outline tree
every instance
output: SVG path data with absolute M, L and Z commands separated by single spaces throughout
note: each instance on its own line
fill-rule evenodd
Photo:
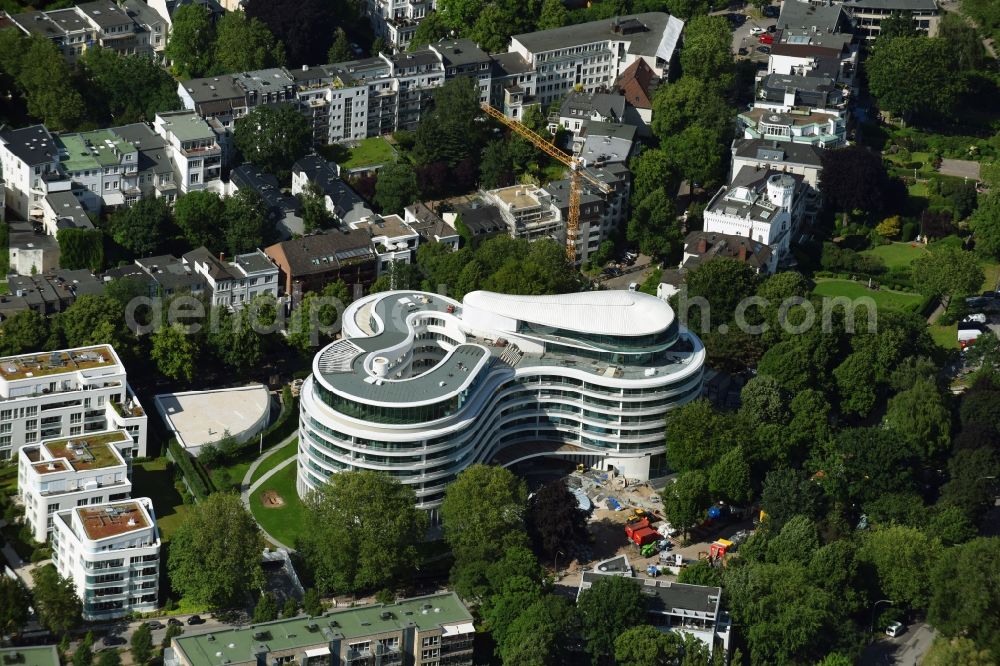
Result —
M 693 76 L 706 84 L 717 85 L 721 82 L 726 86 L 733 70 L 733 63 L 731 51 L 732 33 L 724 16 L 696 16 L 687 22 L 684 31 L 684 42 L 680 57 L 680 64 L 684 76 Z
M 938 636 L 934 641 L 921 663 L 925 666 L 993 666 L 997 663 L 990 650 L 980 649 L 976 646 L 975 642 L 968 638 L 961 637 L 949 639 Z
M 142 55 L 125 55 L 108 48 L 86 48 L 80 62 L 87 80 L 87 104 L 93 120 L 121 124 L 154 120 L 156 113 L 181 108 L 181 103 L 177 93 L 177 83 L 160 65 L 153 57 Z M 100 117 L 95 114 L 94 110 L 100 110 Z
M 523 611 L 543 596 L 542 586 L 538 582 L 522 575 L 515 575 L 505 580 L 490 596 L 484 598 L 484 602 L 480 610 L 484 626 L 491 633 L 496 644 L 498 654 L 507 641 L 507 635 L 514 622 Z
M 282 618 L 289 618 L 296 617 L 299 613 L 299 604 L 295 597 L 289 596 L 282 609 Z
M 469 38 L 476 42 L 484 50 L 491 53 L 503 52 L 507 48 L 511 37 L 516 31 L 516 15 L 512 13 L 511 9 L 495 1 L 482 7 L 473 26 L 468 32 Z
M 177 624 L 169 624 L 166 629 L 161 646 L 164 649 L 170 647 L 173 638 L 180 636 L 184 633 L 183 627 Z M 103 666 L 102 664 L 98 666 Z
M 956 506 L 972 518 L 978 518 L 994 503 L 996 479 L 990 478 L 1000 476 L 1000 454 L 988 448 L 957 450 L 948 463 L 948 480 L 941 489 L 940 503 Z M 991 442 L 996 442 L 996 435 L 991 435 Z
M 313 524 L 325 526 L 323 530 L 312 531 L 303 537 L 300 550 L 314 573 L 317 587 L 322 590 L 354 593 L 386 586 L 399 579 L 404 571 L 409 571 L 418 557 L 416 546 L 423 539 L 427 526 L 427 514 L 416 508 L 416 497 L 412 486 L 403 485 L 388 475 L 368 470 L 343 472 L 331 475 L 329 481 L 306 499 L 306 507 Z
M 254 323 L 248 313 L 251 304 L 234 313 L 224 306 L 215 308 L 211 311 L 212 325 L 207 337 L 208 345 L 219 359 L 229 367 L 240 372 L 245 372 L 250 368 L 254 368 L 263 356 L 262 338 L 254 329 Z
M 438 5 L 438 12 L 444 20 L 448 26 L 460 32 L 463 32 L 471 28 L 475 22 L 478 15 L 482 8 L 482 3 L 477 0 L 442 0 Z
M 932 590 L 930 579 L 923 573 L 934 570 L 943 554 L 942 548 L 939 541 L 916 528 L 903 526 L 878 527 L 865 533 L 858 553 L 859 559 L 872 567 L 876 575 L 879 590 L 887 598 L 892 599 L 894 603 L 912 609 L 925 609 L 929 606 Z
M 887 427 L 900 433 L 908 441 L 908 448 L 920 452 L 923 459 L 927 460 L 949 449 L 951 441 L 951 412 L 944 403 L 937 386 L 931 380 L 923 379 L 913 384 L 911 388 L 899 393 L 889 401 L 884 423 Z
M 875 227 L 875 232 L 884 238 L 890 239 L 895 238 L 900 234 L 901 228 L 901 220 L 898 214 L 885 219 Z
M 221 221 L 225 219 L 226 204 L 220 196 L 214 192 L 206 190 L 192 191 L 179 197 L 174 205 L 174 219 L 189 244 L 194 247 L 203 246 L 213 251 L 223 248 Z
M 333 335 L 340 311 L 351 302 L 348 286 L 341 280 L 325 285 L 321 292 L 307 292 L 301 301 L 292 312 L 290 325 L 287 332 L 286 340 L 290 346 L 305 355 L 309 354 L 310 350 L 323 343 Z
M 982 256 L 993 259 L 1000 258 L 1000 182 L 998 182 L 991 193 L 981 198 L 979 204 L 970 221 L 974 233 L 975 247 L 976 251 Z
M 287 66 L 297 69 L 304 65 L 312 65 L 323 63 L 334 40 L 336 29 L 342 25 L 351 25 L 358 15 L 357 3 L 340 0 L 248 0 L 242 7 L 248 17 L 255 18 L 266 24 L 276 41 L 284 45 L 287 52 Z
M 977 32 L 974 26 L 970 25 L 961 14 L 953 14 L 949 12 L 944 14 L 938 24 L 937 37 L 948 43 L 960 71 L 966 71 L 979 69 L 985 59 L 986 53 L 982 39 Z
M 256 623 L 268 622 L 276 620 L 279 612 L 276 598 L 274 594 L 270 592 L 262 592 L 254 609 L 252 621 Z
M 193 3 L 179 6 L 171 18 L 170 36 L 163 54 L 171 61 L 174 74 L 182 79 L 199 77 L 208 73 L 212 67 L 215 33 L 208 10 L 204 5 Z
M 825 478 L 829 488 L 837 487 L 836 493 L 854 501 L 867 502 L 889 493 L 909 491 L 913 489 L 912 471 L 916 465 L 916 453 L 898 432 L 874 426 L 874 428 L 851 428 L 843 430 L 836 438 L 833 448 L 836 462 Z
M 152 335 L 151 357 L 156 364 L 160 373 L 169 378 L 189 382 L 193 379 L 197 349 L 182 324 L 175 323 L 161 326 Z
M 160 247 L 166 237 L 172 221 L 169 205 L 164 198 L 148 197 L 141 199 L 130 207 L 121 209 L 112 214 L 110 226 L 112 235 L 116 243 L 134 256 L 139 257 L 151 255 Z
M 628 224 L 626 235 L 629 241 L 637 243 L 641 253 L 658 257 L 673 257 L 678 255 L 682 239 L 682 235 L 672 199 L 661 186 L 651 193 L 636 207 Z
M 412 203 L 418 198 L 418 190 L 415 171 L 412 166 L 404 162 L 398 162 L 385 167 L 380 171 L 376 185 L 376 192 L 374 201 L 385 214 L 399 212 Z
M 665 0 L 666 8 L 669 13 L 685 20 L 700 15 L 707 14 L 709 10 L 709 3 L 705 0 Z
M 577 498 L 568 488 L 564 479 L 559 479 L 545 485 L 536 492 L 529 502 L 527 515 L 528 531 L 537 550 L 547 557 L 556 558 L 562 550 L 567 550 L 575 544 L 586 543 L 589 537 L 587 522 L 587 513 L 579 507 Z M 563 552 L 564 559 L 568 553 Z
M 60 252 L 59 257 L 60 268 L 71 270 L 88 269 L 92 271 L 98 271 L 102 268 L 104 261 L 103 234 L 100 230 L 92 229 L 65 228 L 57 230 L 57 240 Z
M 633 175 L 633 181 L 631 198 L 633 202 L 641 202 L 652 193 L 661 188 L 672 191 L 675 185 L 672 181 L 676 180 L 670 159 L 664 151 L 657 149 L 646 149 L 630 162 L 630 170 Z
M 767 526 L 772 533 L 779 532 L 786 522 L 796 515 L 801 515 L 815 519 L 822 513 L 822 488 L 799 471 L 790 469 L 776 469 L 767 473 L 762 489 L 761 506 L 766 514 Z
M 683 655 L 682 650 L 682 640 L 679 634 L 671 632 L 665 633 L 650 625 L 640 625 L 628 629 L 615 640 L 614 656 L 618 666 L 663 666 L 679 661 Z
M 153 655 L 153 646 L 151 630 L 148 624 L 142 623 L 133 633 L 130 642 L 130 647 L 133 663 L 139 666 L 143 666 L 149 662 Z
M 777 381 L 766 375 L 759 375 L 750 379 L 741 391 L 741 413 L 752 422 L 784 422 L 788 416 L 786 399 L 783 395 Z
M 92 666 L 94 657 L 93 650 L 94 637 L 92 633 L 88 631 L 84 638 L 80 641 L 72 656 L 72 660 L 73 666 Z
M 663 148 L 667 154 L 671 156 L 673 168 L 686 180 L 695 185 L 709 188 L 723 177 L 728 162 L 723 159 L 723 154 L 727 149 L 729 136 L 699 125 L 691 125 L 678 134 L 671 136 L 663 142 Z
M 865 62 L 870 89 L 883 109 L 906 118 L 913 116 L 932 117 L 951 114 L 965 90 L 965 81 L 954 73 L 957 67 L 950 44 L 942 39 L 917 36 L 896 38 L 878 47 Z
M 698 399 L 684 404 L 671 412 L 666 424 L 666 453 L 668 462 L 673 469 L 681 472 L 702 469 L 706 469 L 726 451 L 736 444 L 730 433 L 730 421 L 716 412 L 709 401 L 705 399 Z
M 550 594 L 542 597 L 526 608 L 511 624 L 506 632 L 504 641 L 499 646 L 504 664 L 538 664 L 548 666 L 574 666 L 579 663 L 580 631 L 580 618 L 576 608 L 567 599 Z
M 3 575 L 0 579 L 0 635 L 11 636 L 19 635 L 26 625 L 29 618 L 29 609 L 31 605 L 31 595 L 28 589 L 19 578 L 9 578 Z
M 248 188 L 240 189 L 235 195 L 225 198 L 225 209 L 223 238 L 226 248 L 233 255 L 249 252 L 266 244 L 273 232 L 269 222 L 269 213 L 267 205 L 257 192 Z
M 181 523 L 171 540 L 167 563 L 172 587 L 194 603 L 213 609 L 226 608 L 238 602 L 248 589 L 258 589 L 264 580 L 259 560 L 262 544 L 258 526 L 242 504 L 238 495 L 225 493 L 216 493 L 192 506 L 185 521 Z
M 221 73 L 243 72 L 272 67 L 284 66 L 285 57 L 283 45 L 278 44 L 266 24 L 254 17 L 249 17 L 242 11 L 226 12 L 217 22 L 214 59 L 216 72 Z
M 686 534 L 689 528 L 699 521 L 705 514 L 711 500 L 709 495 L 707 478 L 704 472 L 697 470 L 682 472 L 675 482 L 667 487 L 663 499 L 664 513 L 671 524 Z
M 910 11 L 894 11 L 887 17 L 883 18 L 880 22 L 880 30 L 874 45 L 874 51 L 882 47 L 895 39 L 902 37 L 915 37 L 919 35 L 916 24 Z
M 48 320 L 33 310 L 24 310 L 9 316 L 0 325 L 0 354 L 6 356 L 17 355 L 33 351 L 39 351 L 43 343 L 48 339 L 49 333 Z
M 723 578 L 722 571 L 712 563 L 705 559 L 690 564 L 681 569 L 676 582 L 687 584 L 719 587 L 723 585 Z
M 274 105 L 259 105 L 235 122 L 234 143 L 246 161 L 253 163 L 272 173 L 289 170 L 296 160 L 306 155 L 312 142 L 312 132 L 306 118 L 290 103 Z
M 355 58 L 345 31 L 338 27 L 335 33 L 335 38 L 327 54 L 327 62 L 332 63 L 339 63 L 354 60 Z
M 708 471 L 708 487 L 712 497 L 739 505 L 744 505 L 752 499 L 751 476 L 751 469 L 741 446 L 737 446 L 724 454 Z
M 490 189 L 509 186 L 514 182 L 514 168 L 513 161 L 509 148 L 508 141 L 500 139 L 489 142 L 484 148 L 480 165 L 480 183 L 483 188 Z
M 720 89 L 706 86 L 703 80 L 688 74 L 668 86 L 663 86 L 658 89 L 653 100 L 653 112 L 652 131 L 663 142 L 682 133 L 689 126 L 696 125 L 712 131 L 718 136 L 725 136 L 733 120 L 734 111 L 729 105 Z M 662 151 L 652 151 L 658 152 L 667 157 Z
M 37 615 L 39 623 L 54 634 L 61 635 L 66 634 L 78 626 L 81 620 L 81 603 L 72 580 L 61 576 L 52 563 L 36 569 L 32 573 L 35 585 L 33 589 L 34 601 L 32 605 Z
M 121 666 L 121 657 L 117 650 L 106 650 L 101 652 L 97 662 L 98 666 Z
M 325 611 L 319 591 L 314 588 L 307 588 L 303 598 L 303 609 L 306 614 L 311 617 L 315 617 L 320 615 Z
M 710 308 L 710 320 L 713 328 L 724 322 L 731 321 L 740 301 L 754 294 L 758 279 L 754 269 L 744 262 L 738 260 L 722 257 L 702 264 L 688 274 L 686 280 L 689 300 L 699 297 L 706 299 Z
M 335 222 L 333 217 L 326 207 L 325 194 L 319 185 L 315 182 L 310 181 L 303 190 L 297 195 L 301 206 L 301 216 L 303 220 L 304 227 L 306 234 L 332 227 Z
M 25 46 L 16 79 L 19 87 L 23 92 L 28 113 L 43 122 L 49 130 L 70 130 L 86 115 L 86 107 L 80 94 L 73 85 L 71 70 L 59 48 L 53 41 L 40 35 L 33 35 L 20 44 Z
M 433 92 L 434 107 L 423 115 L 416 132 L 413 153 L 416 163 L 422 166 L 444 161 L 450 167 L 454 167 L 465 158 L 479 156 L 483 144 L 484 124 L 479 121 L 482 112 L 479 103 L 479 90 L 476 79 L 468 77 L 455 77 Z
M 578 599 L 577 606 L 581 619 L 586 648 L 594 664 L 598 664 L 603 656 L 613 654 L 616 638 L 629 628 L 644 623 L 648 600 L 641 590 L 641 585 L 632 579 L 616 576 L 605 576 L 597 580 L 587 589 L 581 592 Z
M 910 266 L 915 287 L 924 295 L 942 297 L 963 297 L 977 292 L 984 279 L 983 271 L 974 255 L 956 248 L 946 248 L 919 256 Z
M 541 13 L 537 25 L 537 30 L 542 31 L 562 27 L 568 24 L 569 20 L 569 15 L 562 1 L 563 0 L 543 0 L 542 4 Z
M 440 510 L 445 540 L 453 552 L 457 565 L 472 561 L 493 561 L 503 555 L 503 549 L 527 543 L 525 536 L 525 511 L 527 504 L 527 493 L 525 484 L 506 468 L 477 464 L 464 469 L 452 483 L 447 486 Z M 490 535 L 489 540 L 482 537 L 486 534 Z
M 847 213 L 858 210 L 874 213 L 881 211 L 888 186 L 888 178 L 880 156 L 858 144 L 847 147 L 824 151 L 821 157 L 823 169 L 820 174 L 820 188 L 826 200 L 837 210 Z
M 86 294 L 78 297 L 71 306 L 57 316 L 55 327 L 66 347 L 78 347 L 99 344 L 109 344 L 120 350 L 126 347 L 126 341 L 131 338 L 124 321 L 123 310 L 119 303 L 105 296 Z

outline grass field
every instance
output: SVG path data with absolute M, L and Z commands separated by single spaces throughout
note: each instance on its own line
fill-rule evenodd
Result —
M 286 545 L 293 547 L 300 536 L 304 535 L 307 528 L 307 518 L 305 508 L 299 498 L 295 488 L 297 467 L 294 463 L 289 465 L 274 475 L 249 497 L 251 512 L 260 525 L 271 535 Z M 268 507 L 263 504 L 262 497 L 268 491 L 275 491 L 285 503 L 280 507 Z
M 868 289 L 863 283 L 844 279 L 830 279 L 818 278 L 813 293 L 819 296 L 857 298 L 867 297 L 873 299 L 877 308 L 882 308 L 900 310 L 909 310 L 918 307 L 923 298 L 918 294 L 894 291 L 886 289 L 876 291 Z
M 295 438 L 276 452 L 267 457 L 258 467 L 251 476 L 250 481 L 250 486 L 258 479 L 285 460 L 295 455 L 298 445 L 298 439 Z
M 912 261 L 921 256 L 929 252 L 922 244 L 898 242 L 885 245 L 878 246 L 861 252 L 861 254 L 880 257 L 889 269 L 908 266 Z
M 181 496 L 174 486 L 174 477 L 172 471 L 167 470 L 167 459 L 162 457 L 147 462 L 136 464 L 133 470 L 133 496 L 146 496 L 152 499 L 161 536 L 164 540 L 168 540 L 183 520 L 189 507 L 184 504 Z
M 984 272 L 985 279 L 981 287 L 982 291 L 988 291 L 996 290 L 998 285 L 1000 282 L 1000 264 L 994 263 L 985 263 L 982 265 Z
M 396 161 L 396 153 L 390 144 L 380 137 L 372 137 L 362 140 L 358 146 L 350 150 L 350 154 L 347 160 L 341 163 L 341 166 L 349 170 L 363 167 L 387 164 Z
M 948 325 L 935 324 L 928 326 L 928 332 L 936 343 L 940 346 L 946 349 L 958 349 L 957 328 L 956 324 Z

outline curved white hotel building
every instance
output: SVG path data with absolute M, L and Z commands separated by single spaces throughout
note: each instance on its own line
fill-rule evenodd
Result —
M 699 338 L 680 326 L 667 302 L 636 291 L 598 291 L 548 296 L 511 296 L 482 291 L 469 292 L 461 302 L 426 292 L 397 291 L 374 294 L 354 302 L 343 313 L 342 337 L 316 354 L 312 374 L 302 387 L 297 489 L 301 496 L 322 484 L 332 472 L 355 469 L 379 469 L 414 487 L 421 507 L 435 515 L 446 485 L 464 468 L 479 462 L 509 465 L 538 456 L 561 456 L 590 465 L 616 469 L 630 478 L 647 479 L 651 469 L 663 464 L 665 417 L 669 410 L 701 395 L 705 350 Z

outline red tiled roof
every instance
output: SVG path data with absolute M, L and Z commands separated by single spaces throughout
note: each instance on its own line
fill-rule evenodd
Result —
M 627 102 L 636 108 L 650 109 L 652 104 L 651 85 L 656 76 L 654 71 L 643 59 L 639 59 L 625 70 L 619 77 L 615 84 L 625 97 Z

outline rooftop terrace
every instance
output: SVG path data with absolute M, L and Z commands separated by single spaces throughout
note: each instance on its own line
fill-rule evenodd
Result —
M 114 536 L 118 536 L 149 527 L 145 511 L 137 500 L 94 507 L 81 507 L 75 508 L 88 538 L 94 541 Z
M 131 438 L 124 430 L 92 435 L 79 436 L 46 442 L 41 445 L 48 451 L 52 458 L 66 458 L 75 471 L 81 471 L 109 467 L 121 464 L 122 460 L 113 444 L 121 442 L 132 442 Z
M 84 370 L 116 365 L 117 359 L 112 348 L 106 344 L 97 346 L 0 358 L 0 378 L 9 381 L 71 373 Z

